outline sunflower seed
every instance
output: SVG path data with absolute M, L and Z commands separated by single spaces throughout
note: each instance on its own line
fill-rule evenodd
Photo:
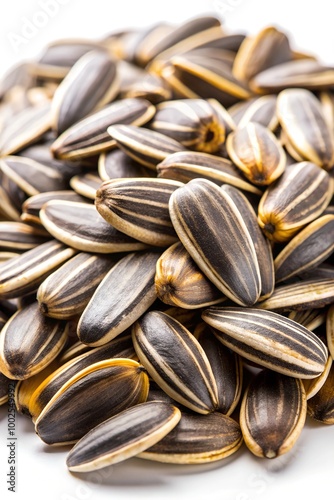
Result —
M 218 65 L 214 58 L 199 57 L 193 58 L 188 54 L 173 56 L 168 65 L 162 69 L 161 75 L 171 86 L 178 95 L 184 98 L 213 98 L 218 100 L 222 105 L 227 107 L 233 105 L 239 100 L 251 98 L 252 94 L 245 85 L 234 77 L 231 69 L 226 65 Z
M 211 181 L 220 186 L 223 183 L 229 184 L 245 191 L 259 195 L 263 194 L 260 190 L 245 180 L 243 176 L 233 164 L 230 160 L 210 154 L 198 152 L 178 152 L 167 156 L 161 163 L 157 165 L 158 178 L 172 179 L 186 183 L 191 180 L 200 177 Z
M 260 124 L 250 122 L 242 128 L 239 128 L 228 136 L 226 144 L 227 151 L 229 156 L 233 162 L 244 174 L 251 183 L 261 186 L 270 184 L 282 175 L 286 165 L 286 156 L 282 147 L 272 132 Z
M 305 392 L 301 380 L 275 373 L 270 370 L 263 370 L 252 380 L 244 395 L 240 413 L 240 425 L 246 445 L 254 455 L 272 459 L 287 453 L 295 444 L 299 437 L 305 423 L 307 406 Z
M 5 174 L 0 167 L 0 193 L 1 201 L 0 212 L 6 219 L 14 221 L 20 221 L 20 218 L 22 203 L 26 200 L 27 196 L 23 190 Z
M 122 99 L 127 98 L 141 98 L 146 99 L 153 104 L 157 104 L 163 101 L 168 100 L 172 98 L 172 91 L 162 79 L 158 76 L 147 72 L 144 78 L 123 87 L 122 91 L 120 92 L 120 96 Z
M 83 343 L 93 346 L 103 345 L 124 331 L 136 321 L 153 303 L 157 297 L 154 284 L 154 278 L 156 266 L 160 253 L 149 251 L 140 253 L 131 253 L 119 260 L 112 268 L 101 282 L 82 314 L 79 321 L 77 331 L 79 338 Z M 102 318 L 97 324 L 96 318 Z
M 30 144 L 38 141 L 51 127 L 51 120 L 50 103 L 46 102 L 37 106 L 29 107 L 16 114 L 11 121 L 3 131 L 0 136 L 0 156 L 10 155 L 16 152 Z
M 104 277 L 115 263 L 115 259 L 109 256 L 102 254 L 95 255 L 81 252 L 65 263 L 48 277 L 39 287 L 37 293 L 37 299 L 42 313 L 50 317 L 60 319 L 68 319 L 83 312 L 94 292 Z
M 133 360 L 118 358 L 103 361 L 93 364 L 82 370 L 65 383 L 52 398 L 40 414 L 35 423 L 35 431 L 43 441 L 48 444 L 58 445 L 74 443 L 94 427 L 108 418 L 117 414 L 127 408 L 146 401 L 149 386 L 148 377 L 141 365 Z
M 334 278 L 325 278 L 315 277 L 315 278 L 306 279 L 300 282 L 284 285 L 277 286 L 272 294 L 269 298 L 258 304 L 258 308 L 269 310 L 287 311 L 292 310 L 304 310 L 306 309 L 323 307 L 333 302 L 334 296 Z
M 314 268 L 328 258 L 334 250 L 334 215 L 324 215 L 309 224 L 292 239 L 275 258 L 275 272 L 276 282 L 284 281 L 294 276 L 310 269 Z
M 44 243 L 50 239 L 49 237 L 45 235 L 44 231 L 20 222 L 14 222 L 0 221 L 0 249 L 5 250 L 15 251 L 19 253 L 29 250 L 38 246 L 39 245 Z
M 206 414 L 215 410 L 217 406 L 217 386 L 208 360 L 201 346 L 186 328 L 177 321 L 162 312 L 152 311 L 142 316 L 134 325 L 132 329 L 133 344 L 140 361 L 145 367 L 152 378 L 168 395 L 188 408 L 199 413 Z
M 240 447 L 243 441 L 241 431 L 238 423 L 231 418 L 215 411 L 214 413 L 206 415 L 187 414 L 183 413 L 179 423 L 166 437 L 150 448 L 140 454 L 139 457 L 160 462 L 179 464 L 197 464 L 217 461 L 227 457 L 237 451 Z
M 284 242 L 291 239 L 304 226 L 315 219 L 320 216 L 329 203 L 332 195 L 333 184 L 334 180 L 322 169 L 313 163 L 309 162 L 304 162 L 287 166 L 284 173 L 273 186 L 269 186 L 261 198 L 258 210 L 258 221 L 266 236 L 270 239 L 277 242 Z
M 246 358 L 258 364 L 288 376 L 300 378 L 313 378 L 321 374 L 324 369 L 328 354 L 326 346 L 315 334 L 296 322 L 277 313 L 255 309 L 243 309 L 239 307 L 211 307 L 203 312 L 202 316 L 203 320 L 215 329 L 215 335 L 225 345 Z
M 180 421 L 181 413 L 179 409 L 167 403 L 156 401 L 152 401 L 137 405 L 105 421 L 93 429 L 74 446 L 67 458 L 67 465 L 70 471 L 77 472 L 85 472 L 103 468 L 111 464 L 115 464 L 139 454 L 154 445 L 168 434 Z
M 171 194 L 184 184 L 176 181 L 163 179 L 137 178 L 128 178 L 130 179 L 111 180 L 104 182 L 96 193 L 96 199 L 95 203 L 97 211 L 105 220 L 115 228 L 132 237 L 149 245 L 160 246 L 166 246 L 175 242 L 177 237 L 171 222 L 168 209 L 168 205 Z
M 117 143 L 110 136 L 107 131 L 108 127 L 116 123 L 131 124 L 139 126 L 144 124 L 151 119 L 155 111 L 155 107 L 148 101 L 144 99 L 125 99 L 110 104 L 103 109 L 94 113 L 78 122 L 73 125 L 59 136 L 52 146 L 51 151 L 56 158 L 68 160 L 76 160 L 95 155 L 115 147 Z
M 227 193 L 211 182 L 203 179 L 196 179 L 174 192 L 171 196 L 169 206 L 171 219 L 175 229 L 181 241 L 202 272 L 211 280 L 213 284 L 229 298 L 242 305 L 252 305 L 258 300 L 261 290 L 261 281 L 259 267 L 254 245 L 246 225 L 234 201 Z
M 18 156 L 8 156 L 0 161 L 0 167 L 6 176 L 18 185 L 28 196 L 32 196 L 44 192 L 62 190 L 67 188 L 68 184 L 66 180 L 59 173 L 53 169 L 37 162 L 31 159 Z
M 30 395 L 28 403 L 28 412 L 32 417 L 34 422 L 51 399 L 62 387 L 66 383 L 74 376 L 83 370 L 88 368 L 95 363 L 114 358 L 129 358 L 134 359 L 135 355 L 130 334 L 121 338 L 113 340 L 104 346 L 92 349 L 77 356 L 56 368 L 45 377 Z
M 270 68 L 257 74 L 249 83 L 251 90 L 257 93 L 277 93 L 287 88 L 302 88 L 314 91 L 330 88 L 334 85 L 334 68 L 329 66 L 324 66 L 316 60 L 308 59 L 299 59 L 280 64 Z
M 184 146 L 175 140 L 160 133 L 147 129 L 132 125 L 121 125 L 108 126 L 108 132 L 118 145 L 123 151 L 141 164 L 147 167 L 155 170 L 157 164 L 162 160 L 172 153 L 185 150 Z
M 42 281 L 61 264 L 76 254 L 76 250 L 67 247 L 61 243 L 55 240 L 51 240 L 18 256 L 11 259 L 0 266 L 0 298 L 10 298 L 23 296 L 36 290 Z
M 248 36 L 242 43 L 237 53 L 233 67 L 233 75 L 237 78 L 242 81 L 248 82 L 259 73 L 279 64 L 285 63 L 291 60 L 292 56 L 289 40 L 286 35 L 274 27 L 270 26 L 258 32 L 256 36 Z
M 325 424 L 334 424 L 334 363 L 332 363 L 329 373 L 325 382 L 315 396 L 308 400 L 307 411 L 312 418 Z
M 70 201 L 82 203 L 90 203 L 90 200 L 79 195 L 71 190 L 64 190 L 62 191 L 49 191 L 44 193 L 40 193 L 36 195 L 29 197 L 22 205 L 22 209 L 21 220 L 29 224 L 33 224 L 36 226 L 41 226 L 42 224 L 39 217 L 39 213 L 43 205 L 49 201 L 56 200 Z
M 294 149 L 302 159 L 310 161 L 330 171 L 334 164 L 334 133 L 327 124 L 320 102 L 310 91 L 303 89 L 288 89 L 283 91 L 278 95 L 277 102 L 277 114 L 281 125 L 286 134 L 293 149 L 289 150 L 293 157 Z
M 74 65 L 56 90 L 52 103 L 52 115 L 53 127 L 58 135 L 65 131 L 72 125 L 94 111 L 101 108 L 108 103 L 112 101 L 118 92 L 119 88 L 119 80 L 117 76 L 117 64 L 112 60 L 108 54 L 101 51 L 91 51 L 82 56 Z
M 217 411 L 229 416 L 233 413 L 239 401 L 242 392 L 243 372 L 243 366 L 240 356 L 226 347 L 216 339 L 212 328 L 205 323 L 200 323 L 195 330 L 194 334 L 206 354 L 213 372 L 217 386 L 218 402 Z
M 94 205 L 68 201 L 54 200 L 46 203 L 42 208 L 40 212 L 40 218 L 45 228 L 56 238 L 77 249 L 85 252 L 106 253 L 111 253 L 140 250 L 147 247 L 146 245 L 122 233 L 106 222 L 97 211 Z
M 1 372 L 11 379 L 25 379 L 39 372 L 57 356 L 65 344 L 67 337 L 67 333 L 68 327 L 66 323 L 44 317 L 40 312 L 36 302 L 31 305 L 19 310 L 8 321 L 2 330 L 0 340 L 0 366 Z
M 188 309 L 194 309 L 210 305 L 224 301 L 225 298 L 219 290 L 212 284 L 200 270 L 181 243 L 177 242 L 166 250 L 161 256 L 157 262 L 155 278 L 155 288 L 159 299 L 164 303 Z
M 323 309 L 308 309 L 304 311 L 292 311 L 288 314 L 288 318 L 292 319 L 305 327 L 310 330 L 313 331 L 320 326 L 326 322 L 326 311 Z

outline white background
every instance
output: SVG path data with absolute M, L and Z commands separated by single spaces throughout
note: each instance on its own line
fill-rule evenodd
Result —
M 271 500 L 299 498 L 306 500 L 333 495 L 332 479 L 334 468 L 334 427 L 322 426 L 308 421 L 296 446 L 289 454 L 273 461 L 257 460 L 243 447 L 235 456 L 215 464 L 200 466 L 178 466 L 166 465 L 135 459 L 92 474 L 74 476 L 67 472 L 65 462 L 68 450 L 51 448 L 44 445 L 35 434 L 31 422 L 25 417 L 17 416 L 17 455 L 18 459 L 17 478 L 17 493 L 13 494 L 6 491 L 7 455 L 6 443 L 7 431 L 7 406 L 0 408 L 0 498 L 6 500 L 12 498 L 20 499 L 81 500 L 205 500 Z M 267 0 L 169 0 L 165 2 L 142 0 L 95 0 L 91 1 L 69 0 L 60 0 L 52 16 L 40 16 L 42 0 L 8 0 L 2 3 L 0 21 L 0 65 L 1 73 L 17 61 L 35 58 L 46 43 L 57 38 L 76 37 L 99 38 L 115 29 L 138 26 L 144 27 L 161 20 L 179 23 L 198 14 L 215 13 L 225 19 L 226 27 L 232 32 L 254 33 L 261 28 L 270 24 L 283 27 L 294 34 L 294 46 L 317 54 L 328 63 L 334 63 L 334 32 L 331 2 L 327 0 L 281 0 L 274 2 Z M 32 31 L 30 39 L 25 38 L 17 42 L 28 22 L 44 24 Z

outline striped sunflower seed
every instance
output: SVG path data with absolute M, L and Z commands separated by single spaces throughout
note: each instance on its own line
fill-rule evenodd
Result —
M 249 83 L 251 90 L 257 93 L 264 94 L 277 93 L 288 88 L 304 88 L 312 91 L 328 89 L 334 85 L 334 71 L 333 67 L 325 66 L 316 60 L 304 58 L 290 61 L 270 68 L 257 74 Z
M 33 66 L 33 74 L 42 79 L 48 80 L 48 79 L 61 81 L 66 75 L 72 66 L 84 55 L 88 52 L 95 50 L 104 50 L 101 44 L 88 39 L 64 39 L 52 42 L 45 48 L 41 55 Z
M 146 99 L 155 105 L 163 101 L 172 99 L 172 91 L 162 79 L 157 75 L 146 72 L 143 78 L 131 83 L 127 85 L 124 85 L 120 93 L 120 98 L 141 98 Z
M 42 225 L 41 221 L 39 217 L 39 213 L 43 205 L 49 201 L 56 200 L 70 201 L 82 203 L 90 203 L 90 200 L 83 197 L 71 190 L 65 190 L 61 191 L 50 191 L 31 196 L 22 204 L 21 220 L 27 223 L 40 226 Z
M 173 56 L 168 65 L 162 69 L 161 75 L 170 85 L 174 91 L 179 97 L 188 98 L 213 98 L 218 100 L 222 105 L 227 107 L 236 103 L 237 101 L 250 98 L 252 94 L 245 85 L 233 76 L 231 68 L 226 65 L 217 65 L 215 58 L 199 57 L 200 56 L 192 57 L 188 54 Z
M 259 123 L 273 132 L 278 128 L 278 119 L 276 113 L 276 103 L 277 99 L 276 95 L 266 95 L 264 96 L 252 98 L 245 101 L 241 101 L 229 108 L 228 111 L 233 120 L 238 128 L 242 128 L 251 122 Z
M 197 325 L 200 318 L 200 314 L 201 310 L 193 310 L 185 309 L 178 307 L 170 307 L 167 309 L 162 309 L 164 313 L 173 318 L 182 324 L 186 328 L 191 331 L 193 331 Z
M 220 186 L 223 183 L 232 185 L 242 190 L 261 196 L 262 192 L 255 186 L 246 181 L 243 176 L 230 160 L 210 154 L 199 152 L 189 152 L 184 151 L 168 155 L 162 162 L 157 165 L 157 172 L 159 178 L 173 179 L 181 182 L 186 183 L 193 179 L 202 178 L 209 180 Z
M 166 101 L 158 105 L 156 113 L 151 124 L 152 129 L 174 139 L 183 145 L 190 149 L 211 153 L 217 152 L 221 144 L 225 142 L 226 133 L 225 124 L 221 117 L 211 105 L 210 102 L 203 99 L 179 99 L 181 100 Z
M 101 154 L 98 163 L 98 173 L 102 181 L 106 181 L 112 179 L 130 178 L 139 177 L 155 177 L 155 172 L 151 169 L 146 168 L 126 154 L 121 150 L 117 149 Z
M 239 210 L 230 195 L 211 182 L 204 179 L 197 179 L 191 181 L 183 187 L 176 190 L 170 198 L 169 207 L 172 223 L 182 243 L 203 273 L 207 276 L 217 288 L 234 301 L 241 305 L 252 305 L 258 300 L 261 292 L 261 278 L 255 248 L 251 236 Z
M 103 183 L 97 192 L 95 203 L 97 211 L 107 222 L 120 231 L 149 245 L 160 246 L 167 246 L 175 242 L 177 238 L 169 215 L 168 204 L 172 193 L 184 184 L 173 180 L 146 178 L 130 178 L 128 179 L 110 180 Z
M 289 240 L 301 229 L 307 224 L 319 217 L 328 205 L 332 196 L 333 182 L 328 173 L 313 163 L 309 162 L 301 162 L 301 163 L 290 165 L 286 167 L 285 171 L 274 185 L 269 186 L 261 198 L 258 210 L 258 221 L 260 226 L 268 238 L 276 242 L 284 242 Z
M 168 395 L 188 408 L 202 414 L 213 412 L 217 406 L 217 386 L 208 360 L 201 346 L 192 334 L 180 323 L 164 313 L 156 311 L 151 311 L 142 316 L 133 326 L 132 335 L 134 347 L 140 361 L 145 367 L 152 378 Z
M 272 370 L 291 377 L 302 378 L 314 378 L 323 372 L 328 355 L 326 346 L 314 333 L 292 320 L 273 312 L 250 308 L 244 309 L 237 307 L 211 307 L 203 312 L 202 316 L 203 320 L 215 329 L 215 334 L 222 343 L 247 359 Z
M 150 71 L 157 71 L 162 61 L 166 61 L 174 54 L 183 53 L 201 45 L 209 40 L 214 39 L 218 36 L 222 36 L 223 32 L 221 28 L 221 22 L 217 17 L 211 16 L 203 16 L 203 17 L 192 19 L 168 32 L 161 38 L 153 44 L 144 48 L 144 59 L 141 51 L 138 51 L 138 58 L 144 66 L 149 63 L 154 59 L 153 64 L 149 64 Z
M 243 441 L 241 431 L 238 423 L 231 418 L 215 411 L 214 413 L 206 415 L 200 415 L 183 413 L 179 424 L 164 438 L 152 447 L 137 455 L 142 458 L 165 463 L 182 464 L 196 464 L 212 462 L 226 458 L 237 451 L 240 447 Z
M 7 221 L 0 221 L 0 249 L 12 251 L 19 253 L 29 250 L 38 246 L 39 245 L 44 243 L 50 239 L 44 232 L 44 231 L 24 223 Z
M 262 30 L 254 37 L 250 36 L 246 37 L 239 49 L 236 56 L 233 67 L 233 75 L 241 81 L 248 82 L 259 73 L 271 67 L 291 61 L 292 55 L 289 40 L 285 33 L 278 30 L 274 27 L 270 26 Z
M 131 124 L 139 126 L 143 125 L 151 119 L 155 112 L 155 107 L 148 101 L 144 99 L 124 99 L 113 103 L 81 120 L 70 127 L 58 137 L 51 147 L 51 151 L 56 158 L 67 160 L 77 160 L 95 155 L 116 147 L 116 142 L 112 139 L 107 131 L 108 127 L 116 123 Z
M 138 241 L 119 231 L 104 220 L 97 211 L 94 205 L 69 201 L 55 200 L 46 203 L 42 208 L 40 212 L 40 218 L 43 225 L 54 237 L 72 247 L 85 252 L 104 253 L 111 253 L 140 250 L 146 248 L 146 245 Z
M 20 221 L 20 217 L 22 204 L 26 200 L 27 196 L 25 192 L 3 172 L 0 167 L 0 195 L 1 199 L 0 214 L 3 214 L 4 219 L 15 221 Z
M 50 275 L 40 285 L 37 292 L 37 298 L 41 312 L 45 315 L 58 319 L 68 319 L 83 312 L 94 292 L 105 276 L 115 263 L 115 258 L 102 254 L 92 254 L 80 252 Z
M 194 334 L 202 347 L 208 359 L 216 381 L 218 398 L 218 402 L 217 411 L 228 416 L 232 414 L 236 407 L 240 399 L 242 391 L 243 375 L 243 367 L 241 357 L 218 341 L 214 334 L 213 329 L 205 323 L 199 323 L 195 330 Z
M 95 200 L 96 192 L 101 185 L 102 181 L 100 177 L 94 173 L 85 173 L 87 174 L 82 174 L 72 177 L 70 181 L 70 185 L 74 191 L 78 194 L 90 199 Z
M 51 111 L 50 102 L 46 102 L 39 105 L 27 108 L 18 113 L 12 118 L 10 122 L 2 132 L 0 136 L 0 156 L 5 156 L 13 154 L 22 149 L 28 145 L 38 141 L 51 127 Z
M 200 270 L 181 243 L 177 242 L 163 253 L 157 262 L 155 277 L 155 288 L 158 297 L 163 303 L 187 309 L 195 309 L 222 302 L 225 298 L 222 294 L 206 277 Z
M 296 310 L 302 310 L 323 307 L 333 302 L 334 296 L 334 278 L 321 278 L 317 276 L 314 278 L 306 279 L 300 282 L 277 286 L 271 296 L 262 302 L 258 304 L 259 308 L 267 310 L 285 311 Z
M 326 324 L 326 336 L 328 348 L 333 359 L 334 357 L 334 305 L 332 305 L 329 309 L 327 313 Z
M 326 380 L 319 391 L 315 395 L 315 396 L 308 400 L 307 411 L 312 418 L 325 424 L 334 424 L 334 365 L 333 362 Z
M 147 374 L 139 363 L 129 359 L 116 358 L 95 363 L 82 370 L 65 383 L 51 399 L 40 414 L 35 423 L 35 430 L 39 437 L 47 444 L 59 445 L 75 443 L 96 425 L 130 407 L 146 401 L 149 383 Z M 110 387 L 114 388 L 111 392 Z
M 46 166 L 31 159 L 12 155 L 0 160 L 0 167 L 3 173 L 10 179 L 17 184 L 19 188 L 23 190 L 28 196 L 32 196 L 44 192 L 62 190 L 67 188 L 68 184 L 61 174 L 52 168 Z
M 88 433 L 73 447 L 69 454 L 66 462 L 69 470 L 73 472 L 85 472 L 99 469 L 120 462 L 137 455 L 154 445 L 163 438 L 177 425 L 181 418 L 181 413 L 179 409 L 167 403 L 159 401 L 151 401 L 136 405 L 103 422 Z
M 10 298 L 23 296 L 36 291 L 41 282 L 59 266 L 77 253 L 75 249 L 69 248 L 54 239 L 43 244 L 7 261 L 0 266 L 0 298 Z
M 84 369 L 89 369 L 90 366 L 96 363 L 114 358 L 126 358 L 135 359 L 135 353 L 132 345 L 131 336 L 128 334 L 101 347 L 91 349 L 76 356 L 60 366 L 56 368 L 46 376 L 41 381 L 30 394 L 27 404 L 27 411 L 34 421 L 35 421 L 54 395 L 61 389 L 63 385 Z
M 310 161 L 329 171 L 334 165 L 334 133 L 327 124 L 320 101 L 310 91 L 303 89 L 288 89 L 283 91 L 278 95 L 277 102 L 277 114 L 281 125 L 286 134 L 291 145 L 290 153 L 293 156 L 294 149 L 302 159 Z
M 239 128 L 228 136 L 226 144 L 226 148 L 229 156 L 233 162 L 243 173 L 250 182 L 256 185 L 269 185 L 281 176 L 284 171 L 286 164 L 286 156 L 284 150 L 272 132 L 260 124 L 251 122 L 240 128 Z
M 332 92 L 328 91 L 324 91 L 319 94 L 319 98 L 321 103 L 322 108 L 322 112 L 327 124 L 332 132 L 334 131 L 334 97 Z
M 261 282 L 261 293 L 259 299 L 260 300 L 270 297 L 274 290 L 275 281 L 274 268 L 274 264 L 271 246 L 267 239 L 261 231 L 257 222 L 256 213 L 247 199 L 239 190 L 231 186 L 224 185 L 220 188 L 232 199 L 239 211 L 248 230 L 254 245 L 259 266 Z
M 108 126 L 108 132 L 112 138 L 116 141 L 117 146 L 139 163 L 154 170 L 156 169 L 156 165 L 170 154 L 187 149 L 184 146 L 175 140 L 161 133 L 131 125 L 121 125 Z
M 267 370 L 262 370 L 250 383 L 243 397 L 240 414 L 240 425 L 246 445 L 254 455 L 272 459 L 287 453 L 295 444 L 299 437 L 305 423 L 307 407 L 305 391 L 301 380 L 293 378 Z
M 72 125 L 94 111 L 101 108 L 113 100 L 118 92 L 119 88 L 119 79 L 117 75 L 117 65 L 107 52 L 99 51 L 91 51 L 82 56 L 73 66 L 58 87 L 55 93 L 52 103 L 52 117 L 53 127 L 58 136 Z
M 8 321 L 1 332 L 0 341 L 0 369 L 3 374 L 12 379 L 26 379 L 39 372 L 57 356 L 64 346 L 67 339 L 68 325 L 64 322 L 59 321 L 46 317 L 40 313 L 37 302 L 17 311 Z
M 97 346 L 105 344 L 127 329 L 153 304 L 157 297 L 154 284 L 154 278 L 156 266 L 160 253 L 149 251 L 138 253 L 130 253 L 118 261 L 106 275 L 96 290 L 82 314 L 78 324 L 77 333 L 80 340 L 85 344 L 92 346 Z M 96 318 L 100 318 L 99 323 L 96 322 Z
M 309 224 L 292 239 L 288 243 L 278 255 L 275 259 L 275 272 L 276 282 L 284 281 L 303 272 L 316 267 L 330 256 L 334 250 L 334 215 L 324 215 Z

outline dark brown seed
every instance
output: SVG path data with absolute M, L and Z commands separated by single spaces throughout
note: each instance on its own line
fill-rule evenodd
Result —
M 230 115 L 234 121 L 237 127 L 242 128 L 250 122 L 259 123 L 274 132 L 278 125 L 278 119 L 276 113 L 276 102 L 277 98 L 276 95 L 264 95 L 266 96 L 252 98 L 245 101 L 241 101 L 228 109 Z
M 134 325 L 132 329 L 132 336 L 135 350 L 141 362 L 155 382 L 171 397 L 185 406 L 199 413 L 206 414 L 214 411 L 217 406 L 217 388 L 209 362 L 202 348 L 193 335 L 177 321 L 162 312 L 152 311 L 142 316 Z
M 46 203 L 42 208 L 40 212 L 40 216 L 42 223 L 47 230 L 56 238 L 72 247 L 85 252 L 106 253 L 111 253 L 140 250 L 146 248 L 146 245 L 138 241 L 119 231 L 104 220 L 97 211 L 94 205 L 68 201 L 54 200 Z
M 223 459 L 236 452 L 243 442 L 241 431 L 238 423 L 228 416 L 217 412 L 207 415 L 200 415 L 183 413 L 179 423 L 166 437 L 150 448 L 140 454 L 139 457 L 160 462 L 178 464 L 197 464 L 211 462 Z
M 230 160 L 210 154 L 198 152 L 192 152 L 188 151 L 175 153 L 168 156 L 160 163 L 157 166 L 158 177 L 162 178 L 171 179 L 186 183 L 193 179 L 202 178 L 209 180 L 220 186 L 224 183 L 232 185 L 247 192 L 251 192 L 258 195 L 263 194 L 260 190 L 245 180 L 243 176 L 233 164 Z
M 154 177 L 155 173 L 150 169 L 146 168 L 126 154 L 121 150 L 119 149 L 100 154 L 98 165 L 98 171 L 100 178 L 104 181 L 111 179 L 131 178 L 138 177 Z
M 12 222 L 0 221 L 0 250 L 6 250 L 20 253 L 36 247 L 40 244 L 44 243 L 50 239 L 44 232 L 44 231 L 24 223 L 18 222 Z
M 19 310 L 10 318 L 1 332 L 0 353 L 0 369 L 3 374 L 12 379 L 26 379 L 44 369 L 61 351 L 67 339 L 68 325 L 64 322 L 45 317 L 39 310 L 37 302 Z
M 284 375 L 275 373 L 270 370 L 263 370 L 252 380 L 245 393 L 243 398 L 240 415 L 240 425 L 246 445 L 254 455 L 267 458 L 275 458 L 288 452 L 295 444 L 304 426 L 307 408 L 305 391 L 301 381 Z
M 169 200 L 172 193 L 184 184 L 176 181 L 164 179 L 142 178 L 130 178 L 128 179 L 110 180 L 103 183 L 97 192 L 95 204 L 100 215 L 110 224 L 115 228 L 132 237 L 147 244 L 161 247 L 170 245 L 176 241 L 177 237 L 170 219 L 168 207 Z
M 93 346 L 99 346 L 108 342 L 124 331 L 130 326 L 153 304 L 157 297 L 154 284 L 155 267 L 160 253 L 146 251 L 139 253 L 131 253 L 119 260 L 112 268 L 101 282 L 82 314 L 78 323 L 77 332 L 79 338 L 83 343 Z M 97 322 L 95 318 L 102 318 Z
M 94 173 L 87 173 L 85 174 L 77 175 L 71 178 L 70 185 L 76 193 L 92 200 L 95 200 L 96 192 L 101 185 L 102 181 L 100 177 Z
M 308 400 L 308 405 L 307 410 L 309 415 L 313 418 L 325 424 L 334 424 L 334 364 L 332 364 L 330 371 L 327 378 L 325 382 L 321 388 L 314 397 Z
M 259 266 L 252 238 L 234 201 L 227 193 L 211 182 L 203 179 L 197 179 L 191 181 L 183 187 L 176 190 L 171 196 L 169 207 L 172 222 L 181 241 L 198 266 L 217 288 L 234 301 L 241 305 L 252 305 L 258 300 L 261 292 L 261 282 Z

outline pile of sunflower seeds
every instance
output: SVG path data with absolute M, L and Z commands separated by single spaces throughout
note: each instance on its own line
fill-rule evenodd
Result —
M 61 40 L 48 46 L 37 60 L 16 65 L 0 82 L 0 325 L 0 404 L 7 403 L 9 381 L 16 380 L 15 401 L 17 411 L 30 417 L 40 438 L 49 445 L 73 445 L 66 462 L 70 471 L 91 471 L 135 456 L 163 462 L 191 464 L 217 461 L 237 452 L 243 441 L 255 456 L 273 458 L 288 452 L 300 437 L 307 415 L 326 424 L 334 424 L 334 197 L 334 69 L 292 47 L 286 34 L 271 26 L 252 36 L 228 33 L 216 17 L 195 18 L 178 27 L 161 22 L 145 30 L 129 30 L 110 34 L 102 40 Z

